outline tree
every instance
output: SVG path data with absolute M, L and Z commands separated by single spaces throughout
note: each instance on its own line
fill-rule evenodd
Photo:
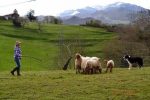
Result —
M 140 11 L 137 15 L 137 17 L 134 21 L 133 19 L 133 23 L 137 28 L 138 29 L 139 29 L 138 35 L 137 35 L 141 41 L 142 42 L 148 47 L 149 51 L 148 56 L 150 56 L 150 10 L 146 10 L 144 11 Z
M 63 70 L 67 70 L 68 67 L 74 66 L 74 60 L 71 60 L 75 58 L 74 57 L 75 53 L 83 53 L 85 48 L 86 47 L 83 47 L 85 42 L 82 40 L 81 41 L 81 37 L 80 35 L 76 35 L 76 37 L 69 38 L 65 38 L 64 35 L 64 33 L 62 32 L 60 32 L 58 40 L 58 56 L 57 60 L 58 64 L 58 66 L 61 70 L 63 67 Z
M 27 16 L 30 21 L 31 22 L 37 19 L 36 18 L 34 15 L 35 14 L 34 10 L 30 10 L 27 14 Z
M 138 12 L 130 15 L 131 17 L 130 16 L 131 24 L 132 24 L 137 27 L 140 29 L 138 30 L 144 30 L 145 27 L 150 24 L 150 10 L 142 10 Z
M 133 41 L 123 40 L 115 40 L 108 42 L 108 44 L 104 46 L 103 50 L 104 54 L 104 58 L 107 59 L 113 59 L 115 61 L 115 65 L 119 67 L 120 65 L 121 67 L 126 65 L 126 61 L 124 59 L 123 61 L 123 56 L 127 54 L 131 56 L 141 56 L 142 58 L 146 57 L 148 53 L 148 49 L 147 46 L 142 43 Z M 149 61 L 148 60 L 146 61 L 145 59 L 145 63 Z
M 100 20 L 89 20 L 91 21 L 87 21 L 85 25 L 88 26 L 96 27 L 100 27 L 102 23 L 101 22 Z
M 21 27 L 21 23 L 19 17 L 18 11 L 15 9 L 12 15 L 13 25 L 17 27 Z
M 63 21 L 59 18 L 57 18 L 53 16 L 51 18 L 51 23 L 56 24 L 61 24 L 62 22 Z
M 26 24 L 28 24 L 29 21 L 28 18 L 24 17 L 20 17 L 20 22 L 23 28 Z

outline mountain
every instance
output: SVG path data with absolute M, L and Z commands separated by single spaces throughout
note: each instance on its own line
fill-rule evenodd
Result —
M 73 10 L 69 10 L 65 11 L 62 13 L 61 12 L 59 16 L 64 19 L 65 19 L 69 18 L 73 16 L 77 16 L 77 14 L 79 18 L 79 16 L 83 17 L 82 16 L 88 17 L 87 16 L 92 14 L 96 12 L 98 10 L 92 7 L 85 7 L 85 8 Z
M 148 10 L 144 8 L 133 4 L 120 2 L 117 2 L 106 6 L 101 7 L 103 6 L 101 6 L 85 7 L 85 8 L 73 10 L 69 10 L 62 13 L 60 15 L 61 18 L 67 20 L 72 20 L 70 19 L 75 20 L 71 17 L 75 16 L 79 18 L 78 19 L 80 19 L 80 23 L 81 19 L 90 18 L 91 18 L 95 19 L 100 20 L 104 23 L 115 24 L 126 24 L 130 22 L 130 18 L 132 14 L 135 14 L 140 11 L 146 10 Z M 74 24 L 75 23 L 72 23 L 69 24 Z M 78 23 L 76 22 L 75 24 L 76 24 Z M 77 20 L 76 18 L 76 20 L 77 22 Z
M 97 12 L 92 14 L 91 16 L 93 16 L 93 18 L 101 20 L 105 23 L 116 24 L 120 23 L 125 24 L 129 23 L 130 21 L 130 19 L 131 15 L 136 13 L 142 10 L 147 10 L 139 6 L 127 3 L 123 3 L 119 2 L 117 3 L 111 4 L 107 6 L 103 9 L 98 11 Z

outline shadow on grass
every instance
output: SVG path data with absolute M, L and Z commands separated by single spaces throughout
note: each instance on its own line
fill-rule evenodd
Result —
M 45 38 L 39 38 L 26 36 L 17 35 L 4 33 L 0 33 L 0 35 L 13 38 L 17 38 L 25 40 L 48 40 Z
M 90 47 L 95 46 L 95 45 L 105 41 L 110 39 L 77 39 L 79 40 L 73 39 L 66 39 L 62 41 L 64 42 L 62 43 L 67 44 L 69 43 L 76 46 L 77 43 L 79 45 L 77 46 L 86 47 Z M 46 42 L 57 43 L 56 45 L 59 45 L 58 42 L 59 44 L 60 40 L 49 40 Z
M 14 28 L 13 24 L 0 24 L 0 25 L 5 27 Z
M 40 37 L 40 33 L 39 36 L 39 37 L 30 36 L 26 36 L 13 34 L 4 33 L 0 33 L 0 35 L 7 37 L 14 38 L 16 38 L 26 40 L 40 40 L 44 42 L 53 43 L 58 44 L 60 40 L 58 39 L 49 39 L 45 37 L 44 38 Z M 77 41 L 80 42 L 80 46 L 89 47 L 93 46 L 100 43 L 101 42 L 108 40 L 110 39 L 77 39 L 79 40 L 75 39 L 64 39 L 64 43 L 69 43 L 67 42 L 72 43 L 73 43 L 73 44 L 77 42 Z M 48 36 L 48 33 L 47 34 Z
M 47 36 L 51 36 L 54 35 L 55 37 L 56 33 L 48 32 L 47 32 L 44 30 L 39 31 L 38 29 L 34 28 L 35 29 L 29 28 L 22 28 L 23 30 L 27 32 L 31 32 L 33 34 L 34 33 L 43 35 Z

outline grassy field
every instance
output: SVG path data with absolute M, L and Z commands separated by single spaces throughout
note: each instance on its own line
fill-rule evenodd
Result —
M 40 71 L 24 71 L 22 72 L 22 76 L 19 77 L 10 75 L 11 74 L 7 71 L 0 72 L 0 100 L 15 100 L 19 99 L 20 100 L 53 100 L 149 100 L 150 96 L 150 69 L 149 67 L 145 67 L 141 69 L 139 69 L 135 68 L 131 70 L 129 70 L 126 68 L 115 68 L 113 72 L 114 73 L 104 73 L 100 74 L 90 75 L 75 74 L 75 70 L 71 70 L 65 71 L 60 70 Z
M 1 21 L 0 19 L 0 71 L 5 71 L 9 70 L 13 67 L 15 66 L 13 58 L 14 46 L 16 40 L 20 40 L 22 43 L 22 55 L 29 56 L 43 60 L 43 62 L 40 62 L 34 59 L 25 57 L 22 58 L 22 70 L 41 70 L 58 69 L 57 62 L 58 52 L 59 54 L 58 46 L 60 35 L 60 33 L 62 33 L 64 38 L 64 40 L 71 40 L 75 38 L 80 38 L 82 42 L 83 40 L 85 45 L 84 47 L 86 55 L 93 56 L 97 56 L 101 57 L 103 54 L 102 49 L 105 44 L 106 43 L 110 40 L 116 37 L 116 33 L 108 32 L 104 29 L 100 28 L 96 28 L 79 26 L 64 25 L 44 24 L 42 26 L 42 31 L 38 31 L 38 25 L 35 23 L 30 23 L 26 26 L 23 28 L 15 28 L 10 21 Z
M 60 37 L 60 33 L 62 33 L 65 40 L 71 40 L 75 38 L 80 38 L 84 42 L 84 46 L 86 55 L 91 56 L 97 56 L 102 58 L 103 54 L 102 50 L 104 45 L 108 42 L 116 37 L 116 33 L 108 32 L 104 29 L 100 28 L 96 28 L 79 26 L 55 25 L 50 24 L 46 24 L 42 25 L 42 31 L 39 31 L 36 23 L 30 23 L 23 28 L 17 28 L 13 27 L 11 22 L 7 21 L 0 21 L 0 100 L 28 100 L 26 99 L 33 100 L 149 100 L 150 96 L 150 67 L 145 67 L 140 70 L 135 68 L 129 71 L 127 68 L 115 68 L 113 73 L 106 73 L 90 75 L 75 74 L 75 70 L 73 68 L 66 71 L 58 70 L 56 57 L 58 57 L 58 41 Z M 22 76 L 19 77 L 10 75 L 10 70 L 15 66 L 13 58 L 14 46 L 16 40 L 20 40 L 22 43 L 21 49 L 22 48 L 23 55 L 30 56 L 43 60 L 42 61 L 38 61 L 34 59 L 25 57 L 22 58 L 22 63 L 21 72 Z M 49 70 L 54 69 L 56 70 Z

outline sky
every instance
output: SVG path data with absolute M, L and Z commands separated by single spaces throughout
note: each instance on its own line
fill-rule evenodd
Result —
M 19 14 L 22 16 L 26 15 L 28 11 L 32 10 L 31 9 L 35 11 L 35 15 L 51 15 L 56 16 L 60 14 L 62 12 L 66 10 L 74 10 L 79 8 L 83 8 L 89 6 L 99 6 L 97 5 L 103 6 L 117 2 L 122 2 L 134 4 L 141 6 L 145 8 L 150 9 L 150 0 L 0 0 L 0 15 L 4 15 L 12 13 L 14 9 L 17 9 Z

